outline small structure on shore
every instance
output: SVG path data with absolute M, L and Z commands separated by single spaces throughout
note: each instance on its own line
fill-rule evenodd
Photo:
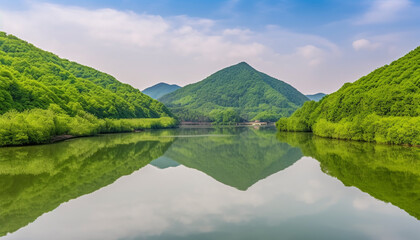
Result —
M 267 122 L 261 122 L 258 120 L 253 121 L 255 122 L 251 122 L 251 125 L 256 126 L 260 126 L 267 125 Z

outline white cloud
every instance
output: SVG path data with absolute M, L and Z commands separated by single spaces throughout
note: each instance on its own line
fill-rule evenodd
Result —
M 370 41 L 366 39 L 359 39 L 354 41 L 353 41 L 352 45 L 353 47 L 356 51 L 363 50 L 373 50 L 377 49 L 380 45 L 380 43 L 373 43 Z
M 307 61 L 308 59 L 308 64 L 311 66 L 315 66 L 321 63 L 324 55 L 325 55 L 325 52 L 321 49 L 312 45 L 308 45 L 301 47 L 297 48 L 297 54 L 303 56 Z
M 344 52 L 336 44 L 321 36 L 296 32 L 274 25 L 267 26 L 261 29 L 249 29 L 243 26 L 224 27 L 219 20 L 200 18 L 195 18 L 183 15 L 166 17 L 148 14 L 140 14 L 129 11 L 121 11 L 113 9 L 91 9 L 44 3 L 26 4 L 26 8 L 15 11 L 0 6 L 0 30 L 13 34 L 45 50 L 55 53 L 60 56 L 95 68 L 115 76 L 118 80 L 130 84 L 139 89 L 143 89 L 159 82 L 168 82 L 183 85 L 199 81 L 218 70 L 244 60 L 259 70 L 289 83 L 304 93 L 335 91 L 345 82 L 354 80 L 373 69 L 402 54 L 401 49 L 397 47 L 391 54 L 374 56 L 361 60 L 349 58 L 349 52 Z M 386 36 L 379 38 L 369 34 L 370 42 L 411 48 L 406 44 L 396 44 L 402 41 L 394 37 L 390 40 Z M 366 35 L 360 35 L 354 39 L 363 39 Z M 413 36 L 405 39 L 417 39 Z
M 183 64 L 186 69 L 191 64 L 185 61 L 200 61 L 204 64 L 211 62 L 225 65 L 234 63 L 251 58 L 258 58 L 267 47 L 245 36 L 251 31 L 225 30 L 219 32 L 213 29 L 216 22 L 210 19 L 191 18 L 187 16 L 179 16 L 164 18 L 158 15 L 138 14 L 128 11 L 120 11 L 112 9 L 103 9 L 91 10 L 83 8 L 44 3 L 45 4 L 32 4 L 26 11 L 8 11 L 0 10 L 1 18 L 1 28 L 6 31 L 33 43 L 42 48 L 56 53 L 61 56 L 87 64 L 108 72 L 137 87 L 146 87 L 149 83 L 139 83 L 138 77 L 142 75 L 140 71 L 151 72 L 142 78 L 155 79 L 160 73 L 155 70 L 166 64 Z M 186 76 L 178 76 L 172 73 L 162 77 L 158 81 L 175 81 L 166 77 L 170 75 L 181 79 Z M 195 82 L 205 76 L 196 76 Z M 171 67 L 165 66 L 166 71 L 171 71 Z M 162 66 L 150 66 L 159 62 Z M 149 66 L 140 69 L 138 65 Z M 129 65 L 131 69 L 123 69 Z M 133 67 L 133 60 L 137 66 Z M 189 75 L 195 70 L 191 69 Z M 152 73 L 157 75 L 152 77 Z
M 408 9 L 412 4 L 410 0 L 375 0 L 372 5 L 368 12 L 365 13 L 361 18 L 356 21 L 356 24 L 371 24 L 388 22 L 396 20 L 403 16 L 402 12 Z

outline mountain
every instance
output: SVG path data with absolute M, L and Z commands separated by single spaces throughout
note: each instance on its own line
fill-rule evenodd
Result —
M 161 103 L 153 99 L 127 84 L 123 84 L 111 76 L 91 68 L 61 58 L 51 53 L 42 50 L 14 36 L 0 32 L 0 127 L 0 145 L 14 145 L 49 142 L 52 136 L 67 134 L 80 136 L 91 135 L 101 132 L 128 131 L 135 129 L 163 126 L 161 120 L 143 121 L 135 119 L 120 121 L 111 119 L 172 117 L 171 112 Z M 165 118 L 166 122 L 171 121 Z
M 165 83 L 162 82 L 145 89 L 141 92 L 153 98 L 154 99 L 158 99 L 163 96 L 176 90 L 180 88 L 182 88 L 181 87 L 175 84 L 172 85 Z
M 307 102 L 289 118 L 281 118 L 276 124 L 278 129 L 286 131 L 311 131 L 320 136 L 344 139 L 385 143 L 399 144 L 420 145 L 420 46 L 403 57 L 370 73 L 353 83 L 346 83 L 336 92 L 328 95 L 318 102 Z
M 127 84 L 123 84 L 111 76 L 91 68 L 61 58 L 51 53 L 41 50 L 30 44 L 11 35 L 0 31 L 0 76 L 1 80 L 0 87 L 0 94 L 2 101 L 0 108 L 0 114 L 13 109 L 20 111 L 36 108 L 46 109 L 52 103 L 59 105 L 67 113 L 72 114 L 74 110 L 79 108 L 100 118 L 129 118 L 152 117 L 169 116 L 170 114 L 166 107 Z
M 184 87 L 162 97 L 160 99 L 180 120 L 191 121 L 235 122 L 255 120 L 274 121 L 283 116 L 289 116 L 308 99 L 301 93 L 290 85 L 269 76 L 256 70 L 246 63 L 242 62 L 238 64 L 221 70 L 201 81 Z
M 325 96 L 327 95 L 323 93 L 318 93 L 316 94 L 308 95 L 304 95 L 309 99 L 314 101 L 318 101 L 320 100 Z

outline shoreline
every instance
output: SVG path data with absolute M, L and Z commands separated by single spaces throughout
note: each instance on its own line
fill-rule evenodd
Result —
M 275 126 L 274 123 L 269 123 L 266 125 L 255 125 L 249 124 L 253 122 L 248 122 L 241 124 L 231 125 L 233 124 L 213 124 L 210 122 L 194 122 L 194 124 L 183 124 L 182 122 L 177 125 L 172 127 L 152 128 L 140 129 L 136 129 L 132 131 L 108 132 L 103 132 L 91 135 L 87 135 L 77 136 L 68 134 L 52 136 L 48 142 L 38 143 L 32 143 L 17 145 L 8 145 L 0 146 L 0 148 L 22 147 L 31 146 L 44 145 L 49 144 L 53 144 L 73 139 L 98 136 L 106 134 L 113 134 L 130 133 L 134 133 L 143 132 L 147 130 L 152 130 L 169 129 L 173 128 L 192 127 L 270 127 Z
M 37 143 L 33 143 L 18 145 L 6 145 L 0 146 L 0 148 L 7 148 L 20 147 L 33 146 L 42 145 L 53 144 L 73 139 L 89 137 L 96 137 L 101 135 L 110 134 L 132 133 L 136 133 L 143 132 L 147 130 L 158 130 L 163 129 L 178 128 L 178 126 L 174 126 L 176 127 L 157 128 L 143 129 L 136 129 L 132 131 L 111 132 L 104 132 L 91 135 L 87 135 L 77 136 L 67 134 L 61 135 L 52 136 L 49 142 Z
M 192 122 L 182 121 L 184 122 L 180 122 L 179 126 L 275 126 L 275 122 L 239 122 L 228 124 L 217 123 L 211 122 Z
M 51 143 L 54 143 L 64 141 L 70 139 L 76 138 L 76 136 L 70 135 L 56 135 L 58 136 L 53 136 L 51 139 Z
M 145 129 L 161 129 L 177 127 L 179 122 L 174 118 L 170 117 L 161 117 L 159 118 L 147 118 L 125 119 L 95 119 L 91 121 L 87 120 L 82 125 L 64 125 L 66 128 L 59 128 L 60 124 L 63 125 L 62 123 L 54 123 L 54 125 L 49 125 L 45 124 L 41 125 L 45 131 L 41 132 L 25 121 L 21 125 L 25 127 L 25 131 L 21 131 L 17 128 L 10 128 L 2 132 L 0 136 L 1 147 L 23 146 L 32 145 L 49 144 L 79 137 L 86 137 L 109 133 L 137 132 L 142 131 Z M 68 117 L 67 122 L 72 122 L 72 117 Z M 9 118 L 7 121 L 12 122 Z M 54 118 L 54 115 L 49 117 Z
M 317 135 L 311 131 L 284 131 L 280 130 L 276 127 L 277 132 L 280 133 L 282 132 L 287 133 L 308 133 L 312 134 L 317 137 L 329 139 L 344 141 L 350 141 L 355 142 L 368 143 L 384 145 L 395 146 L 400 146 L 409 147 L 420 148 L 420 145 L 401 144 L 390 143 L 378 142 L 372 142 L 361 140 L 356 140 L 343 138 L 339 138 L 327 137 Z

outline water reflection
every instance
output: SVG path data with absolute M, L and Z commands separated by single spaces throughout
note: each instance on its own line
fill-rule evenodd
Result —
M 0 148 L 0 236 L 13 232 L 33 221 L 41 215 L 54 209 L 62 203 L 94 191 L 110 184 L 123 175 L 127 175 L 147 165 L 150 161 L 159 157 L 168 149 L 174 139 L 160 136 L 169 134 L 163 130 L 159 132 L 148 132 L 132 134 L 124 134 L 106 135 L 99 137 L 77 139 L 50 145 L 6 148 Z
M 180 165 L 179 163 L 166 156 L 162 156 L 150 162 L 150 165 L 152 165 L 160 169 L 165 169 L 171 167 L 176 167 Z
M 286 133 L 276 136 L 275 129 L 225 128 L 180 129 L 129 134 L 109 135 L 97 138 L 84 138 L 53 145 L 18 148 L 0 149 L 0 227 L 1 233 L 12 232 L 44 214 L 31 224 L 5 237 L 5 239 L 236 239 L 417 239 L 420 233 L 419 221 L 410 216 L 406 212 L 418 218 L 419 176 L 419 154 L 418 149 L 316 138 L 309 134 Z
M 354 186 L 376 198 L 385 202 L 389 202 L 405 211 L 416 218 L 420 220 L 420 149 L 415 147 L 393 146 L 351 141 L 334 140 L 330 139 L 322 138 L 306 133 L 278 133 L 277 138 L 282 142 L 286 142 L 291 145 L 300 148 L 305 156 L 309 156 L 316 159 L 320 162 L 322 171 L 338 179 L 346 186 Z M 363 208 L 363 204 L 355 204 Z
M 175 161 L 187 167 L 196 169 L 205 173 L 223 184 L 228 185 L 240 190 L 246 190 L 251 186 L 260 180 L 265 178 L 290 166 L 303 156 L 299 148 L 293 147 L 286 143 L 281 143 L 276 140 L 272 128 L 262 128 L 258 130 L 249 128 L 209 128 L 207 129 L 181 129 L 178 133 L 177 139 L 168 151 L 164 154 L 165 160 Z

